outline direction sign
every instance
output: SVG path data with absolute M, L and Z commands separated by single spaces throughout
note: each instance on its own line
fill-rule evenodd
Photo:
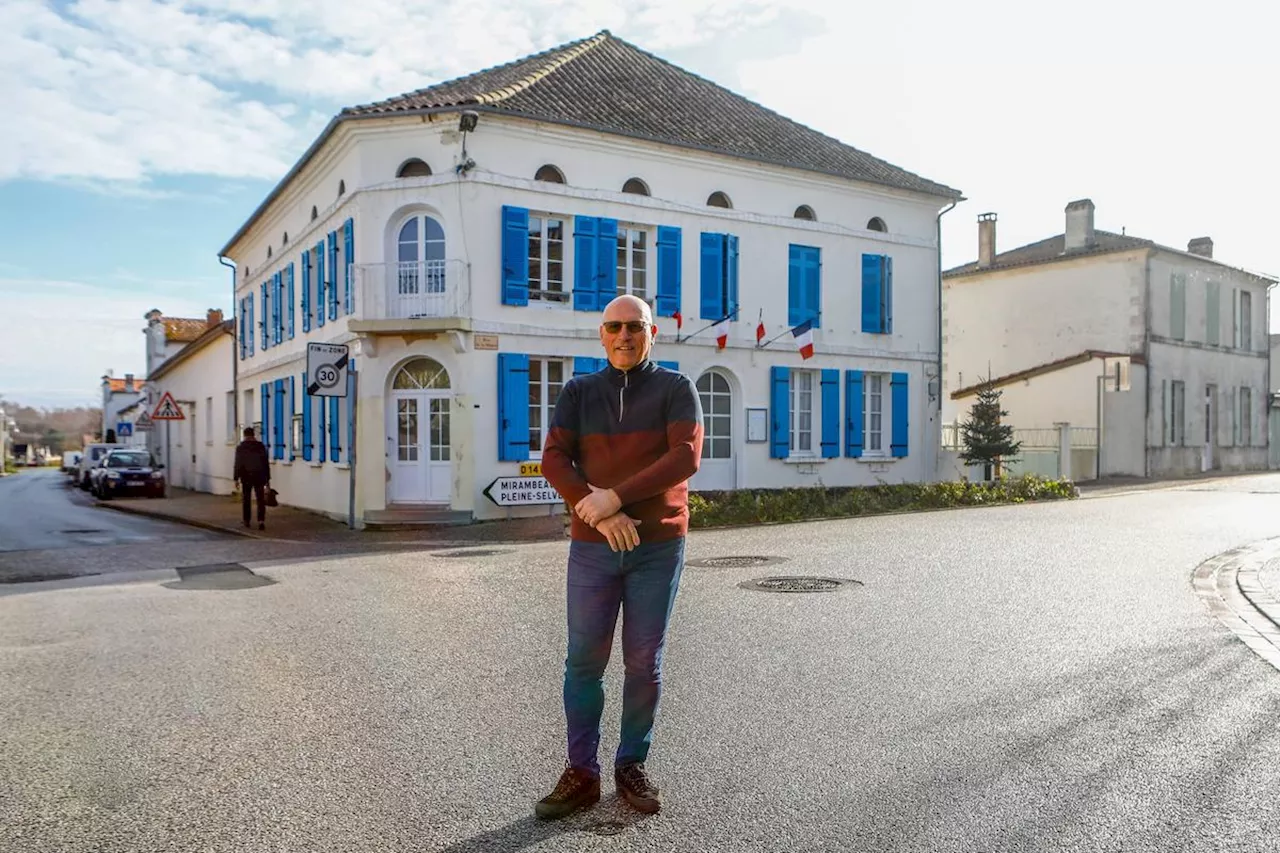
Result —
M 482 493 L 498 506 L 543 505 L 560 503 L 564 500 L 544 477 L 497 477 Z
M 155 409 L 151 414 L 151 419 L 156 420 L 184 420 L 185 416 L 181 409 L 170 393 L 166 391 Z
M 118 438 L 132 437 L 133 433 L 133 423 L 125 421 L 121 421 L 116 423 L 116 434 Z
M 308 394 L 312 396 L 333 397 L 347 397 L 347 370 L 349 359 L 348 346 L 339 344 L 309 343 L 307 353 L 306 381 Z
M 138 431 L 150 431 L 155 426 L 149 412 L 143 411 L 139 416 L 133 426 Z

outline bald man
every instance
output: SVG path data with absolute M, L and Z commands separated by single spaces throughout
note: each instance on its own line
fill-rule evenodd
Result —
M 665 636 L 683 565 L 688 521 L 688 479 L 698 470 L 703 439 L 702 411 L 696 389 L 687 376 L 655 365 L 649 358 L 657 331 L 648 304 L 632 295 L 619 296 L 607 306 L 599 333 L 609 364 L 596 373 L 571 379 L 558 398 L 543 452 L 542 473 L 574 508 L 567 578 L 568 650 L 563 684 L 569 758 L 555 790 L 534 807 L 540 818 L 561 818 L 600 800 L 600 770 L 597 755 L 604 698 L 603 679 L 620 610 L 623 620 L 624 685 L 620 743 L 613 765 L 618 792 L 639 811 L 653 813 L 660 809 L 659 791 L 644 771 L 662 686 L 661 665 Z

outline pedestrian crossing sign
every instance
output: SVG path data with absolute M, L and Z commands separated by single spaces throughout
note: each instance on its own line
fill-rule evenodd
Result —
M 155 409 L 151 414 L 152 420 L 182 420 L 186 417 L 170 393 L 166 391 Z

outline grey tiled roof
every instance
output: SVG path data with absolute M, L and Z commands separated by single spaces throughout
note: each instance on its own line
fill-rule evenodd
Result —
M 948 270 L 943 273 L 944 278 L 1019 266 L 1023 266 L 1085 256 L 1142 248 L 1158 247 L 1153 241 L 1099 230 L 1095 230 L 1095 243 L 1089 247 L 1065 253 L 1065 234 L 1061 234 L 1005 252 L 997 254 L 990 266 L 979 268 L 977 260 Z
M 671 64 L 605 32 L 506 64 L 390 99 L 344 109 L 337 119 L 392 115 L 409 111 L 467 108 L 591 128 L 600 131 L 708 151 L 947 198 L 960 198 L 960 192 L 895 166 L 773 112 L 752 101 Z

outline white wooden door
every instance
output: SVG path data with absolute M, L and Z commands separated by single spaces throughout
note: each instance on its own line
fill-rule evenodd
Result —
M 392 503 L 449 503 L 452 495 L 452 480 L 450 420 L 450 396 L 448 392 L 419 391 L 394 391 L 392 397 L 392 406 L 389 412 L 388 446 L 391 474 L 389 498 Z

